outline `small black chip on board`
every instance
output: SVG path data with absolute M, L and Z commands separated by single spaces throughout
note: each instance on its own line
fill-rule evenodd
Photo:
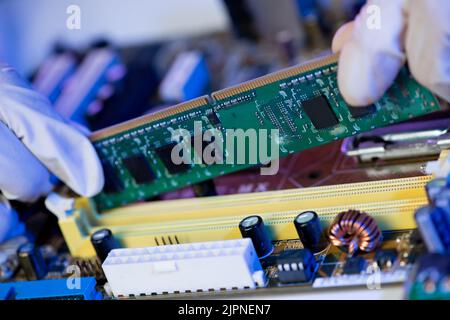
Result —
M 110 194 L 111 193 L 118 193 L 124 190 L 124 186 L 122 182 L 118 176 L 115 169 L 111 163 L 106 161 L 102 161 L 102 165 L 104 173 L 105 178 L 104 189 L 103 187 L 103 192 Z
M 307 282 L 311 280 L 316 270 L 316 264 L 317 264 L 313 255 L 309 249 L 301 249 L 297 250 L 286 250 L 279 254 L 280 255 L 276 258 L 276 262 L 278 270 L 278 280 L 282 283 Z
M 155 175 L 145 157 L 141 154 L 137 154 L 126 158 L 122 160 L 123 163 L 137 184 L 142 184 L 149 183 L 155 180 Z
M 160 147 L 155 150 L 158 156 L 161 160 L 171 175 L 172 174 L 176 174 L 183 173 L 187 171 L 191 168 L 191 164 L 186 164 L 182 162 L 181 164 L 175 164 L 172 160 L 171 154 L 172 150 L 176 145 L 175 141 L 173 143 Z
M 325 96 L 321 95 L 308 100 L 302 102 L 302 106 L 304 110 L 316 129 L 323 129 L 335 126 L 339 122 L 330 104 Z
M 376 106 L 373 104 L 368 106 L 358 107 L 348 106 L 348 108 L 353 118 L 359 118 L 367 116 L 376 112 L 377 110 Z

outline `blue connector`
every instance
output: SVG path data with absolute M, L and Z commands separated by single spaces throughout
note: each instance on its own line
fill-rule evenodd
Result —
M 7 283 L 3 284 L 0 284 L 0 301 L 3 300 L 8 300 L 12 299 L 14 294 L 14 291 L 13 287 L 11 283 Z
M 45 280 L 29 281 L 9 283 L 0 283 L 0 300 L 8 299 L 21 300 L 36 300 L 40 299 L 45 300 L 102 300 L 102 294 L 96 290 L 96 281 L 94 277 L 84 277 L 77 279 L 72 278 L 66 279 L 59 279 Z

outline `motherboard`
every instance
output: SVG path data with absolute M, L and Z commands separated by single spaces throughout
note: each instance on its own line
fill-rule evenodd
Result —
M 46 230 L 46 238 L 23 236 L 11 239 L 0 246 L 0 299 L 30 300 L 43 299 L 103 300 L 279 298 L 340 298 L 363 299 L 449 299 L 449 186 L 449 166 L 448 111 L 434 112 L 440 109 L 437 99 L 413 79 L 405 67 L 383 98 L 372 106 L 355 108 L 348 106 L 341 97 L 336 83 L 337 57 L 333 56 L 274 74 L 179 105 L 169 109 L 95 132 L 91 137 L 102 161 L 107 181 L 103 192 L 94 198 L 68 198 L 66 194 L 53 194 L 48 197 L 40 215 L 34 214 L 29 224 L 57 226 L 55 234 Z M 197 121 L 201 122 L 203 130 L 216 130 L 223 133 L 223 154 L 229 154 L 226 129 L 266 129 L 279 131 L 279 172 L 272 176 L 260 175 L 260 168 L 265 162 L 233 164 L 201 163 L 173 165 L 170 154 L 174 146 L 171 136 L 172 130 L 183 129 L 191 133 Z M 204 181 L 215 185 L 215 196 L 195 197 L 194 189 Z M 189 156 L 196 157 L 195 134 L 181 143 L 193 149 Z M 23 210 L 37 211 L 29 206 Z M 247 140 L 246 151 L 251 147 Z
M 69 251 L 59 237 L 44 245 L 33 245 L 23 238 L 8 242 L 0 248 L 7 258 L 2 264 L 0 291 L 4 299 L 182 299 L 217 298 L 222 299 L 296 297 L 300 299 L 327 297 L 342 299 L 348 291 L 353 299 L 448 299 L 448 257 L 445 236 L 445 218 L 441 226 L 416 220 L 414 213 L 436 202 L 438 193 L 445 191 L 445 182 L 420 172 L 429 159 L 420 158 L 414 161 L 409 160 L 410 171 L 405 170 L 400 177 L 397 172 L 398 162 L 384 164 L 377 178 L 373 176 L 373 166 L 355 165 L 351 171 L 355 181 L 372 177 L 372 181 L 326 185 L 326 178 L 315 187 L 212 197 L 159 201 L 112 210 L 107 214 L 94 212 L 87 201 L 81 200 L 68 216 L 59 219 L 59 223 Z M 335 224 L 338 216 L 352 210 L 369 214 L 373 219 L 370 224 L 380 231 L 376 246 L 368 250 L 360 249 L 351 252 L 348 246 L 337 243 L 330 237 L 333 226 L 346 224 Z M 247 229 L 245 238 L 242 228 L 243 221 L 250 221 L 259 216 L 264 225 L 256 235 Z M 349 166 L 347 157 L 334 154 L 339 165 L 334 174 Z M 432 247 L 441 244 L 442 251 L 431 253 Z M 449 153 L 445 153 L 431 162 L 446 159 Z M 322 146 L 325 152 L 334 146 Z M 355 297 L 353 292 L 361 292 L 361 296 Z
M 233 298 L 257 297 L 267 295 L 275 297 L 279 294 L 295 294 L 304 295 L 331 290 L 348 290 L 353 288 L 374 291 L 395 286 L 400 287 L 402 292 L 417 263 L 426 250 L 417 230 L 383 231 L 383 243 L 372 253 L 363 253 L 353 256 L 344 251 L 332 246 L 327 246 L 325 250 L 306 259 L 302 253 L 306 252 L 301 241 L 296 239 L 273 242 L 273 254 L 259 261 L 265 280 L 258 286 L 249 285 L 228 287 L 224 283 L 223 288 L 193 288 L 182 290 L 180 283 L 170 282 L 178 289 L 170 290 L 167 281 L 160 292 L 139 292 L 139 288 L 133 288 L 134 281 L 125 281 L 124 275 L 133 276 L 142 284 L 148 285 L 144 276 L 140 276 L 130 261 L 126 263 L 129 269 L 123 271 L 121 283 L 130 285 L 133 293 L 125 294 L 115 287 L 114 279 L 105 265 L 102 270 L 102 262 L 97 258 L 74 258 L 67 254 L 58 255 L 50 253 L 48 247 L 41 247 L 39 254 L 44 256 L 46 273 L 44 277 L 39 280 L 30 281 L 30 275 L 20 268 L 15 277 L 15 282 L 0 283 L 0 292 L 4 299 L 77 299 L 83 300 L 102 299 L 164 299 Z M 194 268 L 190 270 L 193 281 L 198 285 L 209 279 L 208 275 L 201 273 L 202 268 L 213 268 L 213 277 L 219 276 L 229 281 L 233 281 L 229 264 L 223 261 L 221 267 L 207 262 L 202 267 L 191 257 Z M 415 290 L 421 291 L 420 295 L 414 292 L 409 296 L 399 296 L 391 298 L 431 298 L 427 288 L 417 284 Z M 435 297 L 440 298 L 448 296 L 444 291 L 439 294 L 432 292 Z M 78 290 L 71 289 L 70 284 L 79 282 Z M 74 278 L 74 271 L 80 272 L 81 278 Z M 304 266 L 303 270 L 291 266 L 300 264 Z M 154 275 L 168 275 L 161 270 Z M 179 262 L 179 273 L 183 271 Z M 154 287 L 158 282 L 154 282 L 150 287 Z M 129 274 L 132 269 L 136 274 Z M 214 286 L 211 282 L 206 286 Z

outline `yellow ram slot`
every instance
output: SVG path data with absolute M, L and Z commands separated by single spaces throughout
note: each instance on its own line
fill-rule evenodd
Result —
M 90 257 L 95 255 L 89 239 L 90 234 L 101 228 L 110 228 L 124 247 L 139 247 L 218 240 L 241 238 L 238 226 L 239 221 L 248 215 L 257 214 L 262 216 L 274 239 L 281 240 L 298 238 L 292 222 L 297 213 L 307 210 L 313 210 L 317 212 L 324 226 L 328 226 L 337 213 L 350 209 L 362 210 L 372 215 L 383 230 L 398 230 L 415 228 L 414 212 L 418 207 L 428 204 L 424 186 L 431 179 L 431 175 L 416 177 L 378 181 L 267 192 L 154 202 L 119 208 L 100 214 L 96 212 L 91 202 L 86 199 L 80 199 L 77 204 L 78 209 L 74 210 L 68 218 L 58 221 L 72 255 L 79 257 Z

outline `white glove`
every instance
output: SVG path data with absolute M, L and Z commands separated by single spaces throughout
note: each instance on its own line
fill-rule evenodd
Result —
M 85 196 L 93 196 L 102 189 L 104 181 L 102 169 L 99 160 L 93 147 L 89 141 L 83 134 L 63 120 L 54 110 L 46 98 L 40 94 L 32 90 L 28 83 L 24 80 L 11 68 L 0 63 L 0 190 L 9 199 L 15 199 L 25 201 L 32 201 L 48 193 L 53 187 L 51 179 L 53 174 L 59 178 L 78 194 Z
M 346 24 L 339 29 L 334 37 L 332 46 L 334 52 L 340 52 L 338 76 L 338 84 L 343 97 L 350 105 L 363 106 L 370 104 L 378 100 L 391 85 L 395 79 L 398 72 L 406 60 L 413 75 L 417 81 L 445 100 L 450 101 L 450 0 L 369 0 L 354 21 Z M 379 27 L 377 30 L 376 11 L 379 7 Z

